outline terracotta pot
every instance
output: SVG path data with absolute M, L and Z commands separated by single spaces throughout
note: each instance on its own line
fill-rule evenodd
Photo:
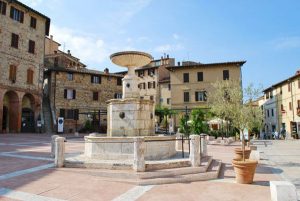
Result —
M 244 160 L 246 161 L 239 160 L 235 160 L 235 158 L 232 162 L 236 176 L 236 182 L 240 184 L 249 184 L 253 183 L 253 180 L 256 168 L 258 162 L 255 160 Z
M 242 160 L 243 158 L 243 152 L 241 148 L 236 148 L 234 149 L 235 153 L 235 157 L 234 159 L 238 160 Z M 251 151 L 251 149 L 245 147 L 245 159 L 249 159 Z

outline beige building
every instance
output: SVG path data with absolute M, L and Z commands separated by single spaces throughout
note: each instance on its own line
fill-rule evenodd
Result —
M 51 37 L 46 39 L 46 44 L 51 45 L 52 43 L 52 47 L 46 47 L 49 51 L 45 58 L 45 64 L 47 68 L 45 75 L 45 103 L 48 102 L 48 105 L 52 118 L 48 118 L 48 121 L 55 125 L 58 117 L 64 117 L 64 133 L 72 133 L 82 128 L 88 119 L 92 122 L 94 128 L 102 132 L 106 132 L 106 126 L 107 122 L 106 115 L 107 105 L 106 101 L 116 98 L 122 98 L 122 81 L 123 75 L 111 74 L 107 68 L 104 72 L 87 69 L 85 65 L 77 58 L 71 55 L 70 50 L 66 53 L 58 50 L 59 44 Z
M 264 90 L 265 98 L 264 108 L 265 122 L 264 129 L 267 134 L 277 131 L 279 133 L 284 133 L 290 136 L 298 137 L 300 134 L 300 71 L 297 71 L 295 75 L 290 77 L 287 79 L 273 85 Z
M 139 78 L 139 82 L 138 85 L 140 90 L 140 94 L 141 98 L 155 101 L 155 105 L 160 103 L 160 94 L 159 89 L 160 91 L 159 82 L 162 80 L 168 79 L 170 75 L 168 69 L 167 71 L 166 67 L 171 66 L 175 64 L 175 59 L 171 57 L 170 59 L 168 55 L 165 57 L 163 57 L 159 60 L 153 60 L 149 65 L 136 69 L 136 74 Z
M 159 83 L 159 104 L 163 107 L 171 108 L 171 87 L 170 78 L 165 78 L 167 79 L 160 80 Z
M 177 110 L 184 110 L 187 105 L 187 109 L 199 108 L 197 107 L 208 108 L 207 98 L 207 93 L 212 91 L 212 83 L 213 83 L 219 80 L 242 80 L 242 75 L 241 68 L 246 61 L 239 61 L 237 62 L 211 63 L 206 64 L 191 62 L 183 62 L 182 65 L 166 67 L 170 71 L 171 97 L 171 108 Z
M 50 20 L 49 18 L 16 0 L 0 0 L 0 84 L 0 132 L 35 132 L 38 119 L 41 119 L 42 93 L 44 53 L 45 36 L 49 34 Z

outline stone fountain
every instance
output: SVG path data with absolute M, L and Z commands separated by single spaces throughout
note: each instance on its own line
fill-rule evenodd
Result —
M 152 59 L 152 56 L 146 53 L 134 51 L 126 51 L 122 52 L 119 52 L 111 55 L 110 58 L 113 63 L 120 66 L 128 68 L 128 72 L 123 79 L 123 99 L 114 99 L 108 101 L 108 118 L 107 136 L 111 137 L 116 136 L 147 136 L 154 135 L 154 103 L 152 100 L 148 100 L 140 99 L 138 84 L 138 78 L 135 74 L 135 68 L 144 66 L 150 63 Z

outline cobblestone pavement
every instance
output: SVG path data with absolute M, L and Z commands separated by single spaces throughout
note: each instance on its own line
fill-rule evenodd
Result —
M 297 188 L 298 200 L 300 200 L 300 140 L 273 140 L 269 141 L 260 141 L 254 142 L 258 147 L 259 151 L 262 152 L 262 156 L 267 160 L 268 165 L 273 166 L 273 173 L 277 174 L 284 180 L 292 182 Z
M 41 134 L 39 135 L 21 134 L 11 135 L 0 135 L 0 200 L 33 200 L 38 201 L 45 200 L 50 201 L 73 200 L 100 200 L 129 201 L 138 200 L 173 201 L 180 200 L 215 201 L 219 200 L 226 201 L 246 201 L 251 200 L 262 201 L 266 201 L 270 200 L 269 180 L 279 180 L 282 178 L 274 174 L 274 169 L 270 165 L 263 163 L 259 165 L 256 172 L 254 185 L 242 185 L 234 183 L 234 173 L 231 164 L 231 160 L 233 157 L 233 149 L 238 145 L 224 146 L 208 145 L 208 153 L 217 159 L 221 159 L 224 163 L 220 176 L 220 179 L 211 181 L 187 183 L 150 186 L 137 186 L 123 182 L 115 182 L 108 179 L 97 176 L 97 170 L 63 168 L 57 169 L 53 168 L 53 160 L 50 155 L 50 136 Z M 73 138 L 67 140 L 66 147 L 66 153 L 76 153 L 83 152 L 84 146 L 82 138 Z

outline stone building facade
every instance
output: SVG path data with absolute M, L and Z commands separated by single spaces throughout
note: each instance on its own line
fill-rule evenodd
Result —
M 182 65 L 172 66 L 166 68 L 170 71 L 171 105 L 171 109 L 176 110 L 179 114 L 182 112 L 186 112 L 186 108 L 189 110 L 196 108 L 208 108 L 207 94 L 212 93 L 213 88 L 212 84 L 220 80 L 239 80 L 242 85 L 242 73 L 241 68 L 246 61 L 229 62 L 219 63 L 211 63 L 207 64 L 192 62 L 188 62 L 182 62 Z M 179 121 L 179 120 L 178 117 L 175 121 L 177 126 Z
M 98 129 L 103 128 L 99 131 L 106 132 L 107 117 L 106 116 L 107 105 L 106 101 L 123 97 L 122 96 L 122 75 L 110 73 L 108 69 L 105 69 L 104 72 L 87 69 L 84 64 L 81 63 L 79 59 L 71 55 L 70 50 L 66 53 L 54 49 L 52 53 L 48 52 L 49 54 L 45 56 L 45 64 L 47 69 L 45 73 L 45 97 L 48 97 L 50 103 L 50 107 L 55 120 L 59 117 L 64 117 L 64 133 L 72 133 L 81 129 L 86 124 L 87 120 L 91 121 L 94 127 Z M 51 36 L 47 44 L 56 43 Z
M 50 20 L 49 18 L 16 0 L 0 0 L 0 84 L 0 132 L 4 133 L 8 132 L 12 133 L 19 132 L 35 132 L 37 120 L 41 118 L 42 94 L 43 72 L 45 36 L 49 34 Z
M 271 136 L 272 133 L 276 131 L 279 133 L 285 134 L 289 137 L 300 137 L 300 71 L 297 71 L 296 74 L 288 78 L 269 87 L 264 90 L 264 95 L 265 100 L 263 105 L 265 121 L 264 130 L 266 134 Z
M 153 60 L 149 65 L 139 68 L 136 69 L 136 74 L 139 78 L 139 81 L 138 86 L 140 90 L 140 97 L 143 99 L 149 100 L 153 100 L 154 101 L 156 105 L 160 104 L 160 89 L 159 82 L 162 80 L 168 79 L 170 76 L 170 74 L 166 67 L 175 65 L 175 59 L 168 56 L 162 58 L 158 60 Z

